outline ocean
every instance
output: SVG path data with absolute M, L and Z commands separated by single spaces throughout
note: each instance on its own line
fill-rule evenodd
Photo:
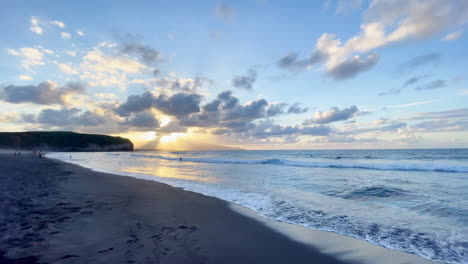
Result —
M 446 263 L 468 263 L 468 149 L 427 149 L 423 150 L 294 150 L 256 151 L 195 151 L 185 152 L 151 151 L 85 153 L 49 153 L 50 157 L 73 163 L 99 171 L 153 180 L 229 201 L 251 209 L 265 217 L 318 230 L 330 231 L 364 240 L 389 248 L 416 254 L 425 258 Z

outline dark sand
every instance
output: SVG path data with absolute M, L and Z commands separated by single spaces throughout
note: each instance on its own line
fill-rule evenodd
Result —
M 227 202 L 214 198 L 172 187 L 161 183 L 96 172 L 77 166 L 49 159 L 41 159 L 28 155 L 16 156 L 0 153 L 0 263 L 344 263 L 328 255 L 324 255 L 311 247 L 292 240 L 258 222 L 231 210 Z

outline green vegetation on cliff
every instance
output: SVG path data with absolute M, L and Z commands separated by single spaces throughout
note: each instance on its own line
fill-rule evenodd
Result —
M 6 149 L 29 150 L 37 150 L 41 149 L 47 151 L 133 151 L 133 144 L 129 139 L 104 135 L 92 134 L 85 134 L 72 132 L 58 131 L 52 132 L 0 132 L 0 148 Z

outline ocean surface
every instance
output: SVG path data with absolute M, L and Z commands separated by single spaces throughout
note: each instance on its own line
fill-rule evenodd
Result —
M 468 263 L 468 149 L 439 149 L 435 150 L 306 150 L 294 151 L 204 151 L 182 152 L 152 151 L 85 153 L 51 153 L 47 156 L 84 166 L 99 171 L 158 181 L 207 195 L 217 197 L 249 208 L 268 218 L 299 225 L 313 229 L 330 231 L 357 238 L 389 248 L 416 254 L 428 259 L 449 263 Z

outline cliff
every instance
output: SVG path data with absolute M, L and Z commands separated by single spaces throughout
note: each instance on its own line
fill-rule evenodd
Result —
M 25 150 L 38 150 L 40 149 L 44 151 L 80 151 L 133 151 L 133 144 L 129 139 L 104 135 L 92 134 L 86 134 L 71 132 L 66 132 L 58 131 L 56 132 L 0 132 L 0 148 L 6 149 Z

